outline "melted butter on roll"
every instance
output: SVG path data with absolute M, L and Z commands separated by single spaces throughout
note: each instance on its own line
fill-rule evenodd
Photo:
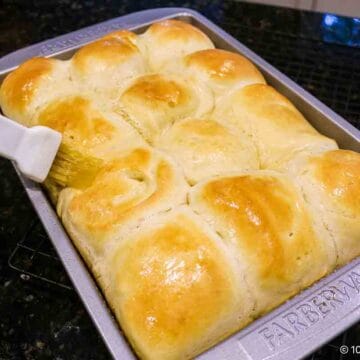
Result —
M 119 232 L 129 227 L 139 225 L 146 217 L 161 211 L 166 211 L 174 206 L 185 202 L 186 194 L 188 188 L 180 169 L 162 154 L 151 149 L 146 147 L 134 149 L 118 155 L 108 162 L 89 187 L 81 191 L 69 188 L 63 191 L 60 195 L 58 206 L 58 210 L 72 237 L 82 245 L 86 258 L 90 258 L 90 262 L 107 251 L 111 251 L 111 242 L 116 240 Z
M 73 85 L 70 81 L 68 63 L 59 60 L 43 58 L 39 57 L 28 60 L 22 64 L 13 72 L 8 75 L 3 82 L 0 89 L 0 105 L 5 115 L 18 122 L 26 126 L 30 126 L 34 125 L 33 118 L 40 107 L 52 100 L 71 92 L 73 89 Z
M 254 292 L 257 305 L 256 309 L 257 313 L 264 313 L 331 271 L 335 265 L 335 250 L 333 244 L 327 237 L 323 236 L 323 228 L 319 229 L 314 226 L 302 197 L 288 178 L 275 172 L 266 172 L 262 171 L 243 175 L 225 176 L 210 180 L 196 185 L 191 194 L 190 203 L 192 208 L 205 219 L 212 226 L 214 230 L 220 233 L 227 244 L 235 249 L 241 263 L 246 265 L 246 274 L 250 287 Z
M 62 133 L 64 141 L 78 151 L 85 151 L 96 157 L 105 159 L 121 149 L 144 144 L 141 138 L 131 126 L 120 120 L 113 114 L 101 111 L 89 98 L 77 95 L 67 97 L 51 102 L 40 111 L 36 117 L 35 124 L 47 126 Z
M 242 55 L 227 51 L 218 49 L 208 49 L 195 52 L 187 55 L 180 60 L 169 63 L 165 70 L 176 73 L 183 73 L 199 81 L 204 83 L 210 87 L 217 98 L 225 95 L 237 88 L 240 88 L 250 84 L 257 84 L 255 83 L 265 84 L 264 78 L 254 65 Z
M 249 322 L 248 315 L 251 311 L 252 303 L 249 297 L 248 288 L 242 275 L 237 272 L 234 260 L 218 238 L 187 207 L 151 218 L 145 223 L 141 230 L 134 232 L 124 240 L 114 254 L 109 271 L 109 286 L 112 290 L 110 300 L 136 351 L 140 356 L 149 359 L 183 359 L 192 357 L 200 351 Z
M 146 140 L 152 143 L 160 136 L 163 131 L 169 127 L 176 121 L 189 116 L 198 116 L 206 113 L 213 109 L 213 99 L 210 90 L 205 86 L 188 81 L 180 77 L 156 74 L 142 76 L 138 78 L 124 91 L 120 97 L 115 110 L 142 134 Z

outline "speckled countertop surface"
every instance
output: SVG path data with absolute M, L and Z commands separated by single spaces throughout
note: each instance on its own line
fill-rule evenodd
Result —
M 232 0 L 218 1 L 196 0 L 192 1 L 92 0 L 77 1 L 65 0 L 2 0 L 0 7 L 0 56 L 30 44 L 124 14 L 148 8 L 170 6 L 190 7 L 201 12 L 302 85 L 358 127 L 360 126 L 360 50 L 343 46 L 328 44 L 322 41 L 327 36 L 323 26 L 323 15 L 264 6 L 247 4 Z M 29 201 L 10 163 L 0 159 L 0 360 L 7 359 L 109 359 L 109 354 L 75 292 L 43 284 L 8 267 L 8 259 L 17 242 L 22 238 L 36 217 Z M 312 359 L 340 359 L 338 352 L 328 346 L 313 355 Z M 360 332 L 357 324 L 347 334 L 348 344 L 360 344 Z M 66 277 L 61 268 L 49 265 L 48 272 L 56 271 L 58 276 Z M 34 236 L 42 236 L 43 230 L 39 227 Z M 49 246 L 48 240 L 44 241 Z

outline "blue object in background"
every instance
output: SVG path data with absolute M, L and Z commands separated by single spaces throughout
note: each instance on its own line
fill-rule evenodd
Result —
M 323 40 L 327 42 L 340 44 L 357 47 L 360 47 L 360 18 L 352 18 L 340 16 L 332 14 L 324 14 L 323 19 L 321 25 L 323 36 Z

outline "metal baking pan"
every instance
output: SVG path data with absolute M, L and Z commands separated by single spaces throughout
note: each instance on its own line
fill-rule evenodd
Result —
M 328 276 L 268 314 L 255 321 L 250 325 L 201 355 L 199 359 L 228 360 L 293 359 L 301 359 L 360 319 L 360 257 Z M 12 70 L 26 59 L 36 56 L 50 56 L 65 59 L 70 57 L 77 48 L 110 31 L 122 28 L 130 29 L 136 32 L 143 32 L 151 23 L 168 18 L 174 18 L 189 22 L 198 27 L 210 37 L 217 47 L 241 53 L 257 65 L 269 83 L 292 101 L 311 123 L 322 133 L 337 140 L 340 147 L 360 152 L 360 132 L 342 118 L 287 77 L 213 23 L 197 12 L 184 8 L 163 8 L 143 11 L 120 17 L 67 34 L 14 52 L 0 59 L 0 81 Z M 54 210 L 40 186 L 18 174 L 72 282 L 113 357 L 117 359 L 127 360 L 136 358 L 120 329 L 95 282 L 64 229 Z

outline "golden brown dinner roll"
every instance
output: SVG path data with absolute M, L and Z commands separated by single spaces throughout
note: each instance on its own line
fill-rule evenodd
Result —
M 38 57 L 26 61 L 6 77 L 1 86 L 0 91 L 0 105 L 4 114 L 14 120 L 28 126 L 33 125 L 33 117 L 38 108 L 42 106 L 51 100 L 69 93 L 73 90 L 69 75 L 68 63 L 58 60 Z
M 313 210 L 313 216 L 323 222 L 330 233 L 336 245 L 338 257 L 337 262 L 339 266 L 345 264 L 354 258 L 360 255 L 360 154 L 349 150 L 333 150 L 314 156 L 307 157 L 295 162 L 291 168 L 291 172 L 293 177 L 301 187 L 305 197 L 310 206 Z
M 294 157 L 302 153 L 316 153 L 327 150 L 337 148 L 335 141 L 320 134 L 312 127 L 295 107 L 283 96 L 270 86 L 262 84 L 254 84 L 245 87 L 234 92 L 229 96 L 223 99 L 215 109 L 213 116 L 249 134 L 255 141 L 259 153 L 261 169 L 279 169 L 286 166 L 286 163 Z
M 192 25 L 176 20 L 165 20 L 151 25 L 148 29 L 142 36 L 147 52 L 150 68 L 154 71 L 161 71 L 164 65 L 168 62 L 196 51 L 205 49 L 214 48 L 214 46 L 210 39 L 201 31 Z
M 84 256 L 90 264 L 107 251 L 111 251 L 111 242 L 116 241 L 119 231 L 132 226 L 139 225 L 142 220 L 151 215 L 161 211 L 165 211 L 175 206 L 185 202 L 188 188 L 181 171 L 171 160 L 159 152 L 146 147 L 142 147 L 120 152 L 109 159 L 90 186 L 82 190 L 77 190 L 70 188 L 63 190 L 60 195 L 58 205 L 58 211 L 68 231 Z
M 145 144 L 140 135 L 127 123 L 118 119 L 116 115 L 109 112 L 104 112 L 97 107 L 89 98 L 80 95 L 60 98 L 49 103 L 44 107 L 35 115 L 34 124 L 44 125 L 58 131 L 63 134 L 63 140 L 77 151 L 86 152 L 97 158 L 109 159 L 114 153 L 118 154 L 121 149 L 132 147 Z
M 229 251 L 214 233 L 186 207 L 171 212 L 155 216 L 146 220 L 142 227 L 123 238 L 109 263 L 107 276 L 110 302 L 128 337 L 138 355 L 142 358 L 156 360 L 189 359 L 246 324 L 249 320 L 253 304 L 243 274 L 239 273 L 236 262 Z
M 52 128 L 62 133 L 64 142 L 71 145 L 70 149 L 90 154 L 97 158 L 107 158 L 114 152 L 131 147 L 145 145 L 144 139 L 127 123 L 119 119 L 117 115 L 110 112 L 104 112 L 88 97 L 82 93 L 70 79 L 68 63 L 59 60 L 43 58 L 35 58 L 25 62 L 5 79 L 0 90 L 0 100 L 3 112 L 13 119 L 27 126 L 44 125 Z M 54 185 L 51 181 L 47 180 L 45 184 L 53 200 L 57 199 L 59 187 Z M 74 184 L 81 185 L 82 181 L 78 182 L 76 177 Z
M 312 220 L 301 195 L 288 177 L 276 172 L 263 170 L 246 174 L 224 176 L 197 184 L 190 193 L 190 205 L 200 216 L 206 220 L 238 257 L 240 263 L 244 264 L 246 277 L 256 300 L 256 313 L 261 314 L 269 310 L 331 271 L 335 265 L 336 255 L 334 245 L 323 227 L 315 226 Z
M 254 170 L 259 168 L 259 162 L 255 146 L 252 141 L 248 136 L 209 118 L 197 119 L 189 118 L 178 122 L 163 133 L 156 145 L 170 155 L 180 164 L 184 171 L 186 177 L 191 184 L 193 184 L 205 178 L 231 171 Z
M 74 95 L 57 99 L 50 102 L 38 110 L 34 117 L 32 125 L 41 125 L 49 127 L 61 133 L 63 143 L 66 143 L 69 153 L 65 156 L 68 158 L 74 156 L 74 151 L 89 155 L 89 166 L 93 167 L 93 162 L 97 163 L 99 159 L 106 160 L 118 154 L 120 150 L 128 149 L 135 146 L 144 146 L 145 142 L 139 134 L 127 123 L 116 116 L 116 114 L 100 110 L 97 105 L 85 96 Z M 44 184 L 53 202 L 56 203 L 58 195 L 62 188 L 51 179 L 47 179 Z M 88 179 L 80 170 L 68 185 L 72 187 L 81 188 L 87 185 Z
M 153 143 L 162 132 L 177 120 L 190 116 L 200 116 L 207 113 L 212 110 L 213 104 L 213 98 L 210 90 L 205 86 L 201 84 L 192 82 L 182 77 L 169 75 L 153 74 L 149 74 L 135 79 L 124 91 L 117 102 L 115 111 L 119 114 L 142 134 L 147 141 Z
M 189 76 L 208 85 L 213 91 L 216 96 L 223 96 L 236 88 L 240 88 L 250 84 L 254 84 L 258 83 L 265 84 L 265 81 L 262 75 L 250 61 L 240 54 L 218 49 L 206 49 L 189 54 L 176 62 L 172 62 L 167 66 L 166 70 L 171 72 L 180 73 L 184 73 Z
M 79 83 L 82 87 L 83 91 L 94 91 L 100 95 L 104 95 L 103 92 L 106 91 L 106 96 L 114 97 L 118 89 L 130 78 L 145 73 L 147 69 L 146 61 L 137 45 L 137 35 L 128 31 L 118 31 L 110 34 L 81 48 L 75 54 L 71 60 L 71 75 L 73 80 Z

